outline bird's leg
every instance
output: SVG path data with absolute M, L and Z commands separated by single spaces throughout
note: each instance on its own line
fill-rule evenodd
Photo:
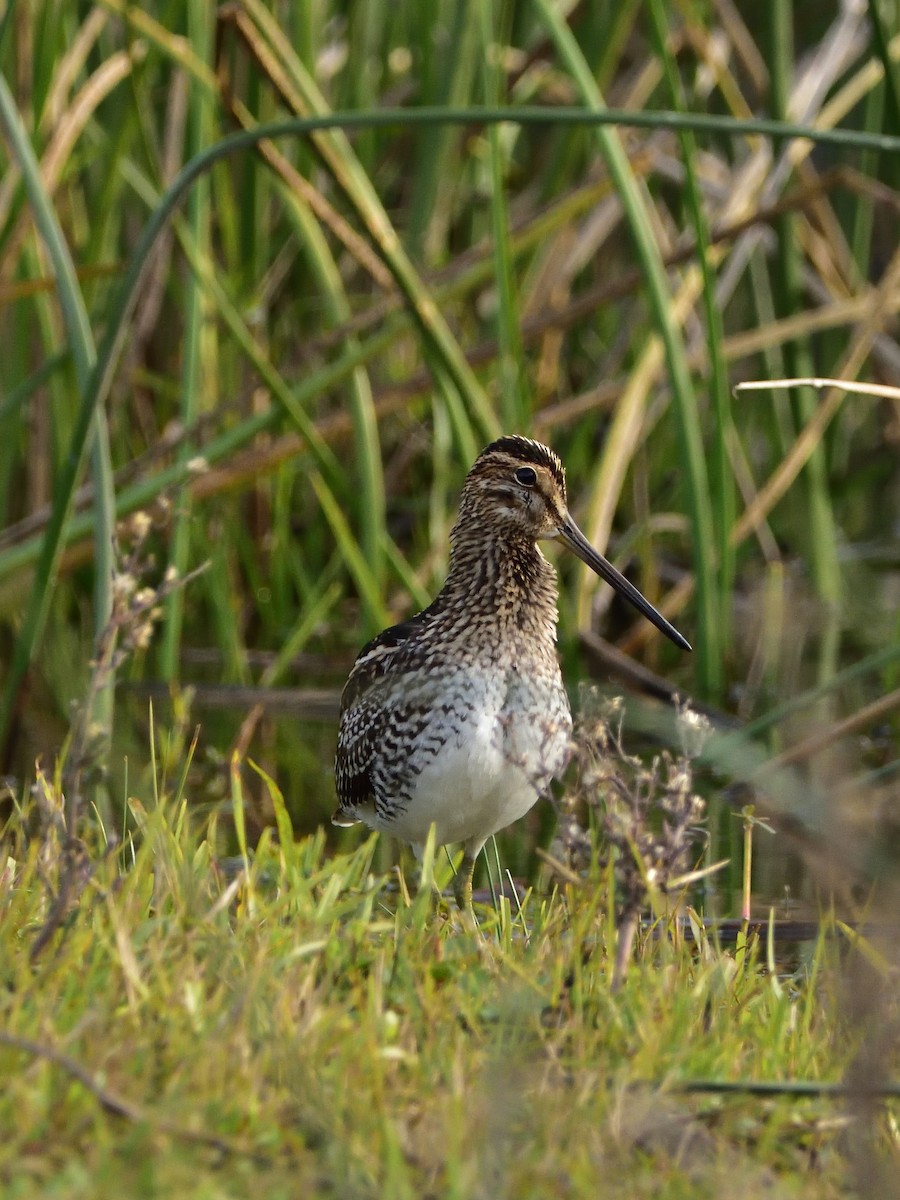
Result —
M 459 910 L 467 917 L 475 918 L 472 907 L 472 881 L 477 853 L 473 854 L 467 847 L 454 880 L 454 893 Z

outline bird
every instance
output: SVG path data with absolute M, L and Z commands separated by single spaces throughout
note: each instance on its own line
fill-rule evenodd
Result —
M 525 815 L 565 768 L 571 751 L 572 715 L 557 656 L 558 590 L 556 572 L 537 544 L 545 540 L 559 541 L 612 586 L 682 650 L 691 650 L 690 644 L 611 563 L 593 548 L 568 512 L 565 470 L 556 452 L 542 444 L 517 434 L 499 437 L 479 454 L 464 481 L 456 520 L 451 530 L 448 575 L 436 598 L 420 613 L 384 630 L 361 649 L 342 691 L 335 768 L 338 806 L 331 820 L 340 827 L 360 823 L 409 843 L 420 860 L 433 825 L 435 846 L 462 842 L 464 851 L 453 889 L 459 910 L 472 916 L 472 880 L 476 859 L 489 837 Z

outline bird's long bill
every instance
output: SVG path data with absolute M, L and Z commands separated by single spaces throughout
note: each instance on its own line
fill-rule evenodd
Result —
M 682 649 L 690 651 L 692 646 L 657 609 L 609 562 L 594 549 L 571 518 L 567 517 L 566 521 L 559 528 L 558 537 L 573 553 L 622 595 L 657 628 Z

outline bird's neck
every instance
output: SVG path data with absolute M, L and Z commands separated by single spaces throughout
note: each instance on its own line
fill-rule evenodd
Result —
M 441 593 L 441 599 L 454 607 L 463 604 L 471 613 L 494 618 L 502 635 L 503 628 L 546 632 L 554 640 L 558 615 L 556 573 L 532 539 L 503 531 L 486 533 L 482 525 L 470 537 L 465 526 L 457 525 L 453 531 L 451 556 L 447 579 Z

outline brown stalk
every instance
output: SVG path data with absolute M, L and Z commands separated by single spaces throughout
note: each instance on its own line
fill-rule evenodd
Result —
M 117 1093 L 104 1084 L 81 1063 L 55 1046 L 11 1033 L 0 1029 L 0 1044 L 53 1064 L 77 1081 L 93 1096 L 107 1113 L 133 1123 L 147 1124 L 157 1131 L 178 1139 L 213 1149 L 224 1155 L 243 1155 L 267 1164 L 270 1158 L 253 1149 L 228 1140 L 218 1135 L 188 1128 L 183 1122 L 172 1121 L 154 1114 Z

